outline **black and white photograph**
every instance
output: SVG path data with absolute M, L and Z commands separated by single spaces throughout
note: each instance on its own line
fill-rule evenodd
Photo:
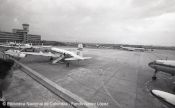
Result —
M 175 0 L 0 0 L 0 108 L 175 108 Z

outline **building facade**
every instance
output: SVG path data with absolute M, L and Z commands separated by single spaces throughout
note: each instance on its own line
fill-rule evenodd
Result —
M 12 29 L 12 32 L 4 32 L 0 31 L 0 42 L 19 42 L 23 43 L 34 42 L 40 42 L 41 40 L 41 36 L 39 35 L 28 34 L 29 30 L 29 24 L 22 24 L 23 28 L 24 29 Z

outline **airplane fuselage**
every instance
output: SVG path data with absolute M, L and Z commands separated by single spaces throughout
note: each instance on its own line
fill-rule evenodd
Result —
M 149 66 L 156 70 L 157 71 L 161 71 L 165 73 L 167 73 L 173 75 L 175 74 L 175 67 L 173 66 L 161 64 L 150 63 Z
M 161 71 L 162 72 L 170 74 L 173 76 L 175 75 L 175 60 L 158 60 L 151 62 L 147 65 L 149 66 L 154 69 L 155 69 L 155 72 L 152 78 L 154 80 L 156 80 L 156 76 L 157 72 Z
M 121 46 L 122 49 L 130 51 L 145 51 L 145 48 L 141 48 L 131 47 L 125 47 Z
M 149 66 L 157 71 L 161 71 L 165 73 L 167 73 L 173 75 L 175 74 L 175 66 L 168 63 L 165 62 L 167 61 L 161 62 L 153 61 L 155 62 L 151 62 L 148 64 Z M 159 61 L 160 61 L 160 60 L 159 59 Z

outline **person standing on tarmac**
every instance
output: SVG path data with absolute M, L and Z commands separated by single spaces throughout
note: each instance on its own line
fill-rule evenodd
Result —
M 12 81 L 13 72 L 12 68 L 14 64 L 14 61 L 9 59 L 1 59 L 0 57 L 0 108 L 10 108 L 10 106 L 7 106 L 7 100 L 6 102 L 3 98 L 3 91 L 7 90 Z
M 66 67 L 69 67 L 69 62 L 65 61 L 66 65 Z M 64 57 L 62 58 L 66 58 L 66 53 L 63 54 Z

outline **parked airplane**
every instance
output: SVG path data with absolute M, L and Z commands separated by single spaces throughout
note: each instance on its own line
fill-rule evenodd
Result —
M 152 68 L 155 69 L 155 72 L 152 78 L 154 80 L 156 80 L 157 77 L 156 76 L 157 72 L 159 71 L 170 74 L 173 76 L 175 75 L 175 60 L 156 60 L 152 62 L 151 61 L 148 65 Z
M 13 47 L 17 45 L 16 43 L 12 42 L 8 42 L 6 43 L 2 43 L 0 46 L 1 47 L 9 47 L 7 48 L 12 47 Z
M 89 59 L 91 59 L 91 57 L 83 57 L 82 51 L 82 47 L 80 44 L 78 50 L 77 48 L 77 53 L 74 53 L 70 51 L 54 47 L 48 48 L 50 47 L 46 48 L 43 49 L 46 49 L 42 51 L 40 48 L 38 51 L 38 48 L 25 48 L 21 50 L 13 50 L 11 49 L 4 52 L 6 54 L 14 57 L 23 58 L 27 56 L 28 55 L 32 55 L 41 56 L 50 57 L 50 59 L 52 62 L 52 64 L 54 64 L 61 61 L 61 62 L 65 62 L 68 66 L 69 65 L 69 61 L 79 61 Z
M 146 49 L 144 48 L 132 47 L 127 47 L 121 46 L 119 47 L 125 50 L 132 51 L 146 51 Z
M 8 42 L 9 43 L 1 44 L 0 47 L 8 48 L 6 49 L 13 48 L 31 48 L 32 46 L 32 44 L 24 44 L 20 43 Z
M 9 55 L 13 57 L 18 59 L 23 58 L 26 56 L 26 55 L 20 52 L 20 50 L 10 49 L 8 50 L 3 52 L 7 55 Z
M 159 99 L 161 102 L 165 103 L 168 107 L 173 108 L 175 108 L 175 95 L 170 93 L 158 90 L 151 90 L 152 95 Z

